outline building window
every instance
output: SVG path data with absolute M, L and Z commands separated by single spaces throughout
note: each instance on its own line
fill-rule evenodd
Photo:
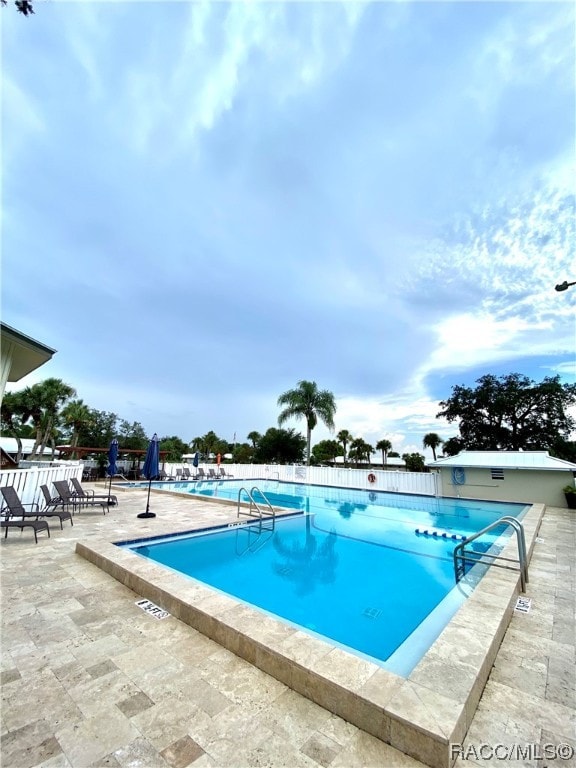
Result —
M 503 480 L 504 478 L 504 470 L 500 468 L 492 468 L 491 471 L 491 479 L 494 480 Z

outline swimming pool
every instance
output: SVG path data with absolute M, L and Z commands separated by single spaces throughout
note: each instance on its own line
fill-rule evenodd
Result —
M 182 492 L 236 499 L 240 487 L 257 485 L 272 504 L 304 513 L 259 524 L 246 524 L 175 537 L 124 544 L 134 552 L 184 574 L 355 653 L 368 658 L 400 674 L 408 674 L 470 592 L 470 582 L 455 584 L 452 554 L 457 539 L 477 531 L 506 514 L 521 517 L 526 505 L 423 497 L 358 490 L 265 481 L 157 484 L 174 492 L 174 485 L 182 485 Z M 485 549 L 496 545 L 500 530 L 478 540 L 478 546 Z

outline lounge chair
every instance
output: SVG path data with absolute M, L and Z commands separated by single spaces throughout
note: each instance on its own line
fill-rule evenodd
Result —
M 97 494 L 92 490 L 87 490 L 83 488 L 79 480 L 74 476 L 70 481 L 73 487 L 73 496 L 83 499 L 93 500 L 100 499 L 106 499 L 109 505 L 118 505 L 118 499 L 116 495 L 108 494 Z
M 181 468 L 177 468 L 176 471 L 176 479 L 177 481 L 181 481 L 183 478 L 183 472 Z
M 9 518 L 14 517 L 19 517 L 23 521 L 27 518 L 39 520 L 39 518 L 54 517 L 59 519 L 61 530 L 63 527 L 63 520 L 69 519 L 72 525 L 72 516 L 69 511 L 64 509 L 58 510 L 47 505 L 44 509 L 40 510 L 39 506 L 36 502 L 28 504 L 21 501 L 15 489 L 11 486 L 0 488 L 0 492 L 4 498 L 5 508 L 8 512 Z M 30 506 L 30 511 L 25 508 Z M 44 527 L 40 525 L 40 530 Z
M 34 532 L 35 542 L 38 543 L 37 535 L 38 531 L 45 530 L 50 538 L 50 532 L 48 524 L 45 520 L 32 520 L 26 519 L 20 520 L 2 519 L 0 523 L 0 527 L 5 530 L 5 538 L 7 538 L 9 528 L 20 528 L 21 532 L 26 527 L 31 527 Z
M 98 499 L 92 500 L 89 498 L 82 498 L 74 495 L 66 480 L 62 481 L 53 481 L 53 484 L 64 504 L 72 505 L 73 509 L 80 511 L 82 508 L 100 506 L 105 514 L 109 506 L 107 502 Z
M 38 531 L 48 530 L 48 536 L 50 536 L 50 529 L 46 520 L 39 520 L 40 516 L 44 517 L 39 510 L 38 504 L 23 504 L 14 487 L 10 485 L 0 489 L 0 492 L 4 498 L 4 505 L 1 511 L 5 514 L 2 522 L 2 526 L 6 531 L 4 538 L 8 538 L 8 528 L 19 528 L 22 532 L 26 527 L 34 529 L 34 539 L 38 544 Z M 45 517 L 50 517 L 52 513 L 48 513 Z M 60 519 L 60 527 L 62 527 L 62 519 Z M 31 507 L 30 512 L 25 507 Z M 15 519 L 20 516 L 20 520 Z
M 216 474 L 214 469 L 213 468 L 209 468 L 208 471 L 208 479 L 211 480 L 218 480 L 218 476 Z
M 194 478 L 191 473 L 189 468 L 185 467 L 182 471 L 184 479 L 189 481 L 194 480 Z
M 204 480 L 208 479 L 205 472 L 203 468 L 198 468 L 196 478 L 198 480 Z
M 231 474 L 226 472 L 224 468 L 220 466 L 219 471 L 219 477 L 222 478 L 232 478 L 235 477 Z
M 45 502 L 45 506 L 44 508 L 48 510 L 51 509 L 55 510 L 59 507 L 67 511 L 68 504 L 62 499 L 59 495 L 54 497 L 51 494 L 47 485 L 43 483 L 40 487 L 44 497 Z

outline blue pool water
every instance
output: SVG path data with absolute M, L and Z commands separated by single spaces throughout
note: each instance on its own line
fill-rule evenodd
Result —
M 237 498 L 239 487 L 257 485 L 273 505 L 297 509 L 305 514 L 276 519 L 274 525 L 247 524 L 166 539 L 128 544 L 140 556 L 147 557 L 376 661 L 405 675 L 437 636 L 469 592 L 455 582 L 452 553 L 458 538 L 474 533 L 504 515 L 522 516 L 527 507 L 521 504 L 469 501 L 263 481 L 202 483 L 202 496 L 208 491 L 223 498 L 224 485 L 230 498 Z M 478 539 L 478 548 L 492 547 L 502 531 Z M 174 491 L 174 482 L 165 486 Z M 429 530 L 428 535 L 415 532 Z

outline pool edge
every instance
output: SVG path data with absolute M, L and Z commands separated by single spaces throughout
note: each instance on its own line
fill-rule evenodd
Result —
M 100 540 L 88 543 L 76 542 L 76 552 L 138 594 L 154 602 L 181 620 L 316 703 L 403 752 L 434 768 L 444 768 L 450 766 L 450 744 L 463 742 L 511 617 L 519 587 L 519 573 L 492 569 L 485 575 L 471 597 L 463 604 L 409 676 L 402 678 L 377 665 L 283 623 L 229 597 L 144 559 L 110 541 Z M 544 512 L 544 505 L 532 505 L 523 520 L 530 557 Z M 504 552 L 515 557 L 515 541 L 511 539 Z

